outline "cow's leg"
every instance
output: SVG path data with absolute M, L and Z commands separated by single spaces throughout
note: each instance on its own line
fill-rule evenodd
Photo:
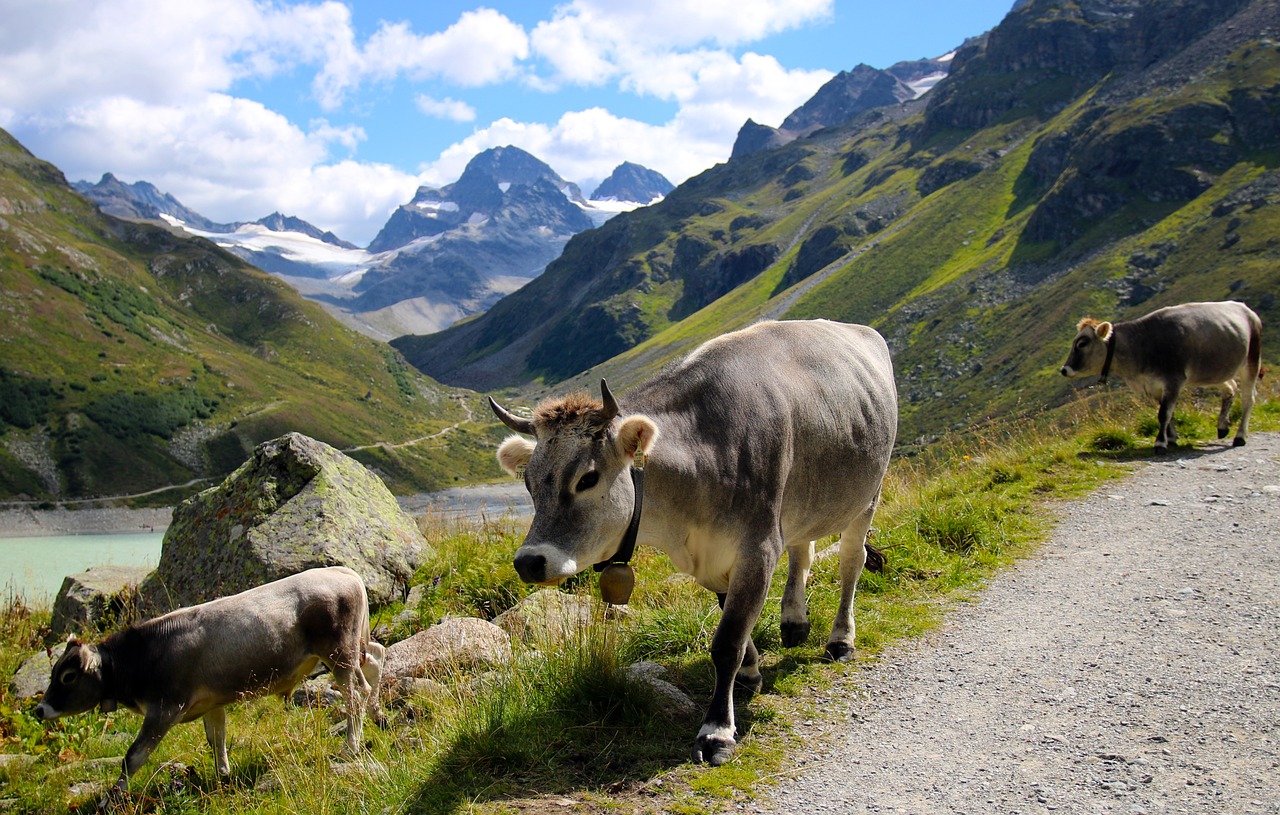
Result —
M 1259 365 L 1246 362 L 1239 389 L 1242 406 L 1242 412 L 1236 435 L 1234 439 L 1234 446 L 1243 446 L 1247 443 L 1248 426 L 1252 410 L 1256 397 L 1256 385 L 1259 374 Z
M 1223 383 L 1219 386 L 1221 397 L 1221 402 L 1217 425 L 1217 438 L 1222 439 L 1228 435 L 1230 428 L 1230 410 L 1237 391 L 1237 382 L 1233 379 Z
M 694 761 L 718 766 L 728 760 L 736 743 L 733 701 L 733 684 L 748 650 L 755 651 L 750 635 L 764 605 L 769 583 L 782 547 L 779 540 L 776 546 L 766 540 L 758 547 L 748 547 L 739 558 L 731 577 L 729 590 L 723 601 L 723 613 L 712 640 L 710 655 L 716 672 L 715 687 L 707 713 L 696 740 L 692 756 Z
M 216 707 L 207 712 L 203 717 L 203 721 L 206 737 L 213 753 L 216 772 L 222 776 L 230 776 L 230 769 L 226 738 L 226 715 L 224 707 Z
M 380 728 L 384 725 L 384 718 L 380 704 L 379 687 L 385 656 L 385 647 L 370 639 L 365 646 L 365 658 L 361 667 L 361 671 L 370 688 L 366 708 L 367 713 Z
M 763 684 L 763 678 L 759 668 L 759 651 L 752 638 L 749 634 L 744 652 L 742 662 L 735 677 L 735 684 L 753 694 L 760 691 Z M 726 593 L 717 593 L 718 604 L 723 613 L 726 597 Z
M 830 637 L 826 647 L 826 656 L 833 661 L 845 662 L 852 658 L 855 647 L 856 629 L 854 617 L 854 603 L 857 584 L 866 562 L 866 541 L 879 499 L 878 495 L 865 510 L 845 529 L 840 538 L 839 549 L 841 584 L 841 600 L 835 616 Z
M 364 671 L 368 661 L 365 657 L 367 652 L 360 644 L 357 638 L 341 647 L 341 652 L 328 661 L 330 669 L 343 695 L 346 704 L 347 726 L 344 754 L 353 756 L 358 754 L 363 745 L 363 727 L 365 711 L 373 690 Z
M 167 733 L 179 719 L 180 710 L 160 706 L 156 706 L 148 709 L 139 733 L 126 752 L 121 774 L 115 785 L 116 789 L 127 790 L 130 777 L 138 771 Z
M 1167 451 L 1169 445 L 1176 442 L 1177 435 L 1174 426 L 1174 406 L 1184 382 L 1180 379 L 1168 379 L 1165 383 L 1163 392 L 1158 411 L 1158 429 L 1154 447 L 1156 453 L 1163 453 Z
M 780 631 L 783 647 L 795 647 L 804 643 L 810 632 L 810 624 L 807 613 L 806 588 L 814 555 L 814 541 L 807 541 L 788 547 L 788 576 L 782 599 Z

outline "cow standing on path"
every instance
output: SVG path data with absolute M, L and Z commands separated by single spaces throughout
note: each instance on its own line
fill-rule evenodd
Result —
M 1217 424 L 1218 438 L 1225 438 L 1230 428 L 1230 409 L 1237 391 L 1241 395 L 1242 413 L 1233 445 L 1245 446 L 1261 363 L 1261 320 L 1243 302 L 1227 301 L 1183 304 L 1159 309 L 1133 321 L 1113 323 L 1086 317 L 1081 320 L 1068 357 L 1060 372 L 1071 379 L 1098 374 L 1104 383 L 1112 370 L 1142 394 L 1159 401 L 1155 452 L 1162 453 L 1177 440 L 1173 419 L 1174 404 L 1185 386 L 1220 386 L 1221 406 Z
M 115 789 L 127 790 L 129 780 L 173 726 L 202 717 L 218 774 L 228 775 L 225 705 L 251 696 L 287 693 L 322 663 L 331 671 L 347 702 L 347 750 L 353 754 L 362 747 L 364 709 L 376 712 L 376 692 L 385 648 L 370 638 L 368 604 L 364 583 L 357 573 L 343 566 L 307 570 L 235 595 L 177 610 L 113 634 L 97 644 L 86 644 L 73 637 L 53 668 L 50 683 L 35 711 L 38 718 L 49 720 L 99 707 L 107 713 L 123 705 L 144 716 L 142 728 L 128 750 Z
M 581 394 L 543 402 L 530 420 L 514 416 L 491 399 L 491 407 L 507 426 L 521 434 L 507 439 L 498 450 L 499 463 L 512 475 L 522 471 L 536 512 L 513 564 L 527 583 L 556 583 L 586 568 L 614 557 L 632 520 L 637 498 L 631 470 L 637 449 L 648 455 L 637 541 L 666 551 L 676 567 L 719 596 L 724 611 L 710 647 L 717 683 L 693 752 L 694 759 L 717 765 L 728 759 L 736 740 L 732 692 L 734 681 L 754 691 L 762 686 L 757 650 L 749 635 L 762 610 L 773 573 L 785 549 L 790 568 L 782 602 L 782 635 L 785 646 L 801 645 L 809 631 L 805 590 L 816 539 L 840 532 L 841 600 L 825 652 L 833 659 L 848 660 L 855 646 L 854 592 L 867 557 L 866 541 L 897 431 L 897 399 L 890 356 L 883 338 L 869 327 L 817 320 L 763 323 L 713 339 L 651 381 L 634 388 L 620 405 L 602 382 L 602 402 Z

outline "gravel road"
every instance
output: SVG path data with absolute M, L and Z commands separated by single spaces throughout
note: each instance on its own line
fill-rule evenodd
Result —
M 1178 450 L 1086 500 L 1065 506 L 1058 528 L 1039 553 L 994 579 L 976 603 L 956 611 L 934 635 L 887 653 L 877 664 L 822 695 L 826 716 L 804 725 L 814 747 L 793 774 L 744 810 L 765 813 L 1213 813 L 1280 813 L 1280 434 L 1254 434 L 1247 446 Z

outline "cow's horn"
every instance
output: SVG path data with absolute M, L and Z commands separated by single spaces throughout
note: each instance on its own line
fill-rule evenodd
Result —
M 619 414 L 619 409 L 618 405 L 607 384 L 606 380 L 602 378 L 601 383 L 601 389 L 603 404 L 604 417 L 606 422 L 610 421 Z
M 517 432 L 529 435 L 534 434 L 534 423 L 530 420 L 516 416 L 508 411 L 496 402 L 492 397 L 488 397 L 488 401 L 492 410 L 499 419 L 509 428 Z

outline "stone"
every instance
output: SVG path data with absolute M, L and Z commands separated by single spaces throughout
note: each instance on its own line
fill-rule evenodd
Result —
M 53 666 L 66 648 L 65 643 L 51 649 L 48 653 L 42 652 L 33 655 L 24 660 L 12 677 L 9 684 L 10 695 L 16 700 L 32 699 L 42 695 L 49 683 Z
M 314 567 L 346 565 L 363 577 L 373 606 L 402 599 L 410 577 L 432 552 L 414 521 L 402 510 L 385 484 L 361 464 L 328 445 L 296 432 L 259 444 L 249 459 L 220 485 L 193 496 L 179 505 L 165 534 L 159 564 L 141 588 L 148 609 L 159 612 L 233 594 Z
M 672 683 L 660 678 L 666 669 L 654 662 L 644 661 L 629 666 L 623 670 L 623 674 L 629 682 L 647 687 L 664 702 L 663 708 L 665 713 L 672 718 L 679 719 L 697 715 L 699 711 L 698 705 L 686 694 Z
M 113 623 L 130 621 L 137 609 L 139 586 L 150 571 L 149 567 L 137 566 L 101 565 L 66 577 L 54 601 L 50 629 L 46 642 L 51 642 L 70 634 L 111 627 Z
M 594 617 L 605 612 L 604 604 L 590 597 L 572 594 L 549 588 L 539 590 L 526 597 L 511 608 L 494 618 L 493 623 L 501 628 L 514 638 L 527 642 L 536 642 L 548 639 L 563 639 L 565 635 L 586 627 Z
M 510 639 L 507 633 L 492 623 L 477 618 L 449 617 L 437 624 L 388 647 L 384 663 L 384 676 L 389 683 L 405 677 L 422 677 L 434 674 L 444 674 L 457 669 L 481 669 L 508 664 L 511 659 Z

